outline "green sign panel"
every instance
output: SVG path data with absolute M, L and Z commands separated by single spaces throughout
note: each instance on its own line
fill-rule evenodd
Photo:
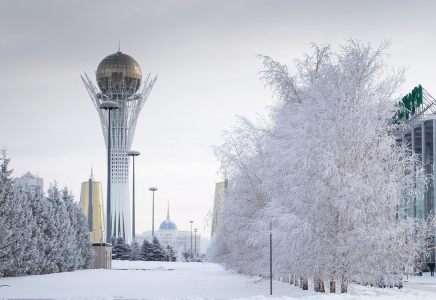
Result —
M 394 119 L 394 123 L 398 123 L 401 119 L 405 118 L 408 119 L 415 114 L 416 109 L 421 105 L 422 105 L 422 87 L 423 86 L 419 85 L 412 90 L 412 92 L 402 98 L 402 100 L 397 104 L 398 109 L 393 118 Z

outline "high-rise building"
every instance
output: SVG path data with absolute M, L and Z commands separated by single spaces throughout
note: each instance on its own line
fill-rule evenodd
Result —
M 418 199 L 414 196 L 409 200 L 408 204 L 407 213 L 410 217 L 425 220 L 429 219 L 435 210 L 436 188 L 436 122 L 436 99 L 431 96 L 421 85 L 416 87 L 398 103 L 398 111 L 393 118 L 393 122 L 396 124 L 402 123 L 408 126 L 399 126 L 397 132 L 395 132 L 398 144 L 405 144 L 420 159 L 426 175 L 431 175 L 431 179 L 422 199 Z M 427 248 L 431 249 L 431 254 L 422 257 L 422 261 L 428 263 L 435 263 L 435 237 L 434 232 L 428 240 Z M 422 184 L 418 179 L 417 184 Z
M 216 183 L 215 190 L 214 202 L 212 220 L 211 237 L 214 234 L 218 226 L 221 212 L 222 208 L 222 203 L 227 193 L 227 187 L 228 183 L 227 179 L 223 182 Z
M 103 232 L 105 227 L 104 218 L 104 209 L 103 202 L 102 183 L 94 180 L 92 169 L 91 170 L 91 174 L 89 180 L 82 183 L 81 190 L 80 203 L 87 217 L 89 230 L 91 241 L 95 243 L 104 242 L 105 233 Z
M 29 172 L 28 172 L 21 177 L 15 179 L 15 183 L 17 186 L 21 186 L 22 189 L 27 192 L 35 192 L 36 188 L 39 187 L 41 192 L 43 192 L 43 178 L 36 177 Z
M 82 79 L 95 106 L 99 115 L 105 141 L 108 148 L 108 115 L 109 111 L 100 109 L 100 104 L 105 101 L 112 101 L 117 103 L 121 108 L 110 111 L 111 117 L 111 151 L 110 155 L 111 173 L 110 196 L 107 201 L 107 211 L 111 213 L 107 215 L 106 228 L 109 223 L 111 235 L 106 238 L 109 243 L 111 237 L 122 236 L 126 242 L 130 241 L 132 235 L 129 190 L 129 160 L 127 153 L 131 147 L 138 116 L 158 77 L 151 79 L 149 74 L 143 82 L 141 68 L 135 59 L 119 51 L 116 53 L 108 56 L 101 61 L 97 68 L 96 75 L 97 88 L 86 74 Z

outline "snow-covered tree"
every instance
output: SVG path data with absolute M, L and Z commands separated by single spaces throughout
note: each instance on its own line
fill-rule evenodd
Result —
M 153 237 L 152 246 L 152 250 L 150 258 L 152 258 L 149 260 L 156 261 L 165 261 L 166 259 L 166 257 L 165 252 L 156 236 Z
M 242 117 L 232 132 L 224 133 L 224 145 L 215 148 L 215 153 L 221 162 L 222 175 L 229 180 L 228 194 L 224 201 L 219 229 L 211 243 L 214 258 L 230 268 L 249 275 L 268 275 L 269 234 L 272 223 L 274 277 L 285 276 L 315 280 L 318 291 L 323 291 L 323 281 L 340 282 L 345 293 L 349 279 L 371 281 L 378 275 L 390 276 L 395 273 L 412 272 L 414 259 L 425 254 L 425 238 L 434 226 L 434 218 L 430 214 L 425 222 L 407 217 L 406 210 L 410 199 L 422 200 L 428 182 L 418 156 L 412 154 L 406 145 L 397 145 L 395 134 L 396 128 L 389 120 L 401 95 L 400 87 L 404 80 L 404 69 L 396 71 L 388 69 L 383 60 L 389 43 L 384 43 L 377 49 L 350 39 L 335 53 L 330 47 L 313 45 L 314 53 L 296 61 L 296 73 L 291 77 L 287 67 L 266 56 L 262 56 L 266 70 L 262 75 L 267 85 L 273 89 L 276 100 L 270 111 L 269 118 L 256 125 Z
M 112 259 L 117 260 L 129 260 L 131 256 L 131 253 L 129 245 L 125 242 L 122 236 L 118 236 L 116 239 L 112 249 Z
M 173 248 L 169 245 L 167 245 L 165 249 L 165 256 L 169 258 L 169 261 L 175 262 L 177 259 L 176 253 L 175 252 Z
M 130 260 L 134 261 L 138 261 L 141 260 L 141 249 L 136 239 L 134 238 L 131 243 L 130 248 Z
M 37 188 L 35 192 L 24 192 L 19 185 L 14 185 L 11 176 L 12 171 L 8 170 L 9 160 L 6 156 L 6 151 L 2 150 L 0 178 L 0 276 L 19 276 L 37 274 L 46 274 L 55 272 L 70 271 L 80 268 L 91 268 L 95 254 L 92 248 L 87 231 L 87 221 L 82 209 L 78 204 L 73 202 L 73 196 L 65 189 L 61 196 L 56 184 L 51 185 L 47 197 Z
M 146 239 L 145 238 L 141 246 L 140 256 L 141 260 L 146 261 L 150 261 L 152 260 L 153 248 L 153 244 L 152 244 Z
M 31 227 L 32 225 L 25 195 L 23 192 L 17 190 L 14 186 L 11 176 L 12 171 L 7 169 L 10 159 L 6 158 L 6 149 L 1 150 L 2 161 L 0 179 L 0 270 L 3 276 L 17 276 L 24 275 L 26 271 L 25 251 L 27 247 L 26 246 L 31 238 Z M 31 251 L 32 249 L 27 249 Z

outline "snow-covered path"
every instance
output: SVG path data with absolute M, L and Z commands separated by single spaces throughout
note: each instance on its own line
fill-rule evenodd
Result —
M 407 285 L 403 292 L 390 289 L 375 289 L 351 285 L 349 294 L 345 295 L 335 294 L 322 294 L 311 291 L 303 291 L 288 284 L 274 281 L 274 297 L 269 297 L 269 281 L 258 282 L 256 278 L 249 278 L 225 271 L 222 267 L 216 264 L 208 263 L 127 262 L 113 261 L 114 270 L 85 270 L 63 273 L 12 278 L 0 278 L 0 285 L 7 285 L 11 287 L 0 287 L 0 299 L 93 299 L 193 299 L 197 300 L 204 299 L 271 299 L 289 300 L 298 298 L 310 300 L 321 299 L 336 300 L 341 299 L 366 300 L 375 298 L 380 300 L 393 299 L 434 299 L 436 294 L 410 290 Z M 429 286 L 436 282 L 435 278 L 422 277 L 409 280 L 411 285 L 417 285 L 425 283 Z
M 436 293 L 436 277 L 431 277 L 429 272 L 423 274 L 423 276 L 410 277 L 408 280 L 405 277 L 404 288 L 430 292 Z

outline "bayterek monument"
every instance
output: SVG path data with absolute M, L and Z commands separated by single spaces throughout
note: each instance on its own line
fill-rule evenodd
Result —
M 97 88 L 87 74 L 82 79 L 99 115 L 107 150 L 108 144 L 108 126 L 109 118 L 108 114 L 110 111 L 110 126 L 111 144 L 110 151 L 111 177 L 110 197 L 106 205 L 106 223 L 105 232 L 106 240 L 109 244 L 112 237 L 122 236 L 126 242 L 130 242 L 132 234 L 131 229 L 131 220 L 129 190 L 129 158 L 127 154 L 131 147 L 138 117 L 158 77 L 150 78 L 150 74 L 143 80 L 141 68 L 137 62 L 130 56 L 119 51 L 114 54 L 105 57 L 98 66 L 96 73 Z M 100 108 L 100 104 L 105 101 L 113 101 L 119 105 L 119 109 L 105 110 Z

